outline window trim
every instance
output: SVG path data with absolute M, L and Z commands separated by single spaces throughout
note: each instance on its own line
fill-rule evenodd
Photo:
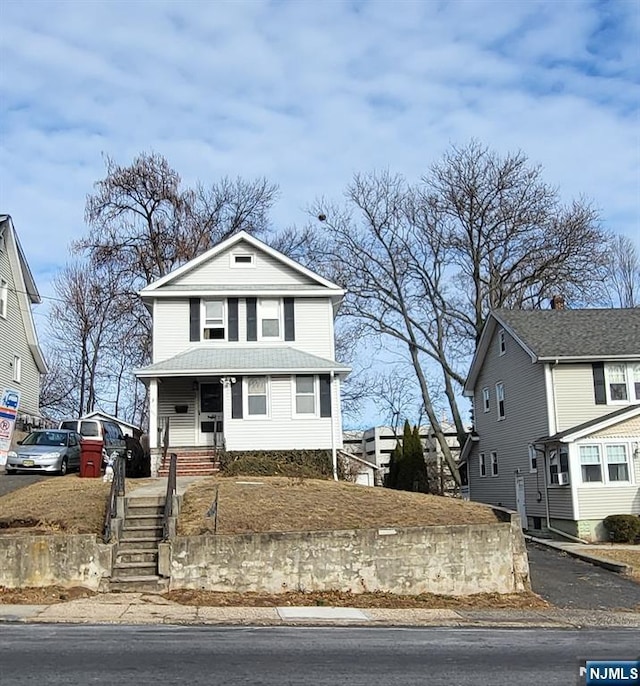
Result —
M 482 392 L 483 412 L 486 413 L 490 412 L 490 391 L 489 387 L 483 387 Z
M 257 341 L 284 341 L 284 313 L 283 298 L 258 298 L 257 301 L 256 311 L 257 329 Z M 278 302 L 278 328 L 279 332 L 278 336 L 263 336 L 262 331 L 262 323 L 263 319 L 261 315 L 261 303 L 264 301 Z
M 292 410 L 291 415 L 293 419 L 316 419 L 320 417 L 319 380 L 318 375 L 306 374 L 296 374 L 291 376 L 292 400 Z M 296 400 L 298 395 L 297 386 L 297 377 L 311 377 L 313 381 L 314 413 L 298 413 Z M 301 397 L 310 397 L 311 393 L 302 393 Z
M 504 329 L 500 329 L 498 333 L 498 344 L 499 356 L 503 356 L 506 352 L 506 335 Z
M 491 478 L 499 476 L 498 461 L 498 456 L 497 451 L 490 451 Z
M 200 341 L 205 343 L 216 342 L 223 342 L 228 340 L 228 308 L 226 299 L 222 298 L 202 298 L 200 302 L 200 315 L 201 319 L 200 334 Z M 207 326 L 206 321 L 206 302 L 220 302 L 222 305 L 222 327 Z M 205 338 L 205 330 L 210 329 L 219 329 L 222 329 L 224 334 L 222 338 Z
M 480 452 L 479 455 L 479 470 L 480 478 L 486 478 L 487 474 L 486 456 L 484 452 Z
M 0 317 L 7 320 L 8 304 L 8 282 L 4 279 L 0 279 Z
M 586 488 L 610 487 L 613 488 L 627 488 L 635 486 L 635 479 L 633 457 L 633 447 L 632 442 L 623 440 L 607 441 L 589 441 L 578 443 L 578 458 L 580 466 L 580 486 Z M 607 446 L 623 446 L 624 448 L 628 479 L 623 481 L 621 480 L 610 480 L 609 475 L 607 456 Z M 584 481 L 582 473 L 581 450 L 582 447 L 596 447 L 598 451 L 601 481 Z
M 607 405 L 628 405 L 640 402 L 640 396 L 637 396 L 635 388 L 635 367 L 640 366 L 639 362 L 609 362 L 604 364 L 604 374 L 605 396 Z M 610 387 L 611 386 L 610 371 L 612 366 L 623 367 L 625 375 L 625 383 L 627 398 L 622 400 L 618 400 L 612 399 Z
M 12 368 L 13 366 L 13 382 L 17 383 L 21 383 L 22 369 L 22 360 L 20 356 L 14 354 Z
M 496 396 L 497 416 L 497 420 L 500 421 L 504 420 L 506 418 L 505 397 L 505 390 L 503 381 L 496 383 Z
M 270 419 L 271 417 L 271 377 L 266 375 L 254 375 L 250 376 L 244 376 L 242 380 L 243 386 L 243 417 L 252 421 Z M 251 414 L 249 411 L 249 399 L 250 395 L 249 388 L 249 380 L 259 378 L 263 378 L 265 380 L 266 412 L 265 414 Z M 264 394 L 251 394 L 252 397 L 262 396 Z
M 251 253 L 243 251 L 232 251 L 230 254 L 230 267 L 234 269 L 240 269 L 253 268 L 256 266 L 255 253 Z M 238 257 L 243 258 L 250 258 L 249 261 L 244 261 L 238 262 L 237 259 Z

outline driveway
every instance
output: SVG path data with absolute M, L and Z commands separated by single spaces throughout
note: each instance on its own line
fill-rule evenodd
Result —
M 52 478 L 41 474 L 25 474 L 7 475 L 3 470 L 0 474 L 0 496 L 4 495 L 10 492 L 31 484 L 42 480 L 46 478 Z
M 527 541 L 532 589 L 536 593 L 559 608 L 580 609 L 599 609 L 603 610 L 640 608 L 640 585 L 621 575 L 603 568 L 572 557 L 561 551 Z

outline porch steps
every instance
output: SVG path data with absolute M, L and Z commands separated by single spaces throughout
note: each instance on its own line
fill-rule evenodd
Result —
M 158 593 L 167 589 L 169 582 L 158 575 L 158 545 L 163 535 L 163 523 L 164 497 L 126 497 L 125 517 L 116 553 L 116 557 L 109 586 L 109 591 Z
M 218 473 L 219 469 L 219 464 L 216 457 L 215 452 L 210 449 L 200 450 L 184 450 L 176 449 L 168 453 L 158 472 L 158 476 L 163 477 L 168 476 L 170 459 L 169 454 L 174 451 L 177 455 L 177 476 L 209 476 Z

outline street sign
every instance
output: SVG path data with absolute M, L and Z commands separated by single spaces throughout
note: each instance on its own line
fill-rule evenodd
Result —
M 20 400 L 20 391 L 10 388 L 5 388 L 0 399 L 0 465 L 6 464 L 7 456 L 10 446 Z

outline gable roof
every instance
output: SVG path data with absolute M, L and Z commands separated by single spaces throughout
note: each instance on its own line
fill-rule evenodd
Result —
M 98 410 L 97 410 L 84 414 L 80 419 L 102 418 L 136 430 L 141 431 L 140 427 L 119 418 Z
M 7 214 L 0 214 L 0 235 L 4 240 L 14 281 L 16 296 L 20 304 L 20 311 L 23 318 L 27 343 L 38 369 L 41 374 L 47 373 L 47 366 L 38 341 L 31 305 L 40 303 L 41 299 L 33 277 L 13 224 L 11 216 Z
M 629 360 L 640 360 L 640 308 L 620 309 L 580 309 L 518 310 L 496 309 L 489 314 L 481 335 L 464 388 L 465 395 L 471 395 L 489 345 L 497 328 L 503 327 L 531 357 L 532 362 L 556 361 L 563 362 Z
M 153 282 L 140 291 L 140 296 L 151 295 L 160 288 L 169 284 L 173 281 L 200 266 L 204 263 L 232 247 L 238 243 L 243 241 L 260 250 L 287 266 L 310 279 L 319 287 L 331 289 L 338 295 L 345 293 L 341 287 L 310 270 L 251 235 L 244 231 L 239 232 L 222 241 L 205 252 L 161 278 Z
M 640 417 L 640 404 L 636 404 L 629 406 L 625 406 L 605 415 L 580 424 L 547 437 L 543 437 L 537 440 L 536 443 L 564 442 L 569 443 L 620 423 L 636 417 Z

